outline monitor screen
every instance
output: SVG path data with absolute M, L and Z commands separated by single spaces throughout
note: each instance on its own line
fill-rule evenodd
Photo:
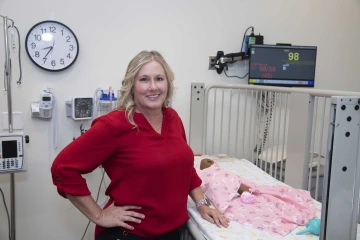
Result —
M 42 101 L 51 101 L 51 97 L 42 97 Z
M 17 158 L 18 156 L 17 146 L 17 142 L 16 140 L 13 140 L 9 141 L 2 141 L 2 154 L 4 159 L 9 158 Z
M 249 65 L 249 78 L 248 83 L 258 85 L 298 87 L 314 87 L 316 58 L 317 47 L 299 46 L 266 45 L 251 45 L 251 49 Z

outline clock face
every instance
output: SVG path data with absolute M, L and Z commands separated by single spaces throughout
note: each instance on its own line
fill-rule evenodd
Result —
M 37 24 L 31 28 L 26 37 L 25 44 L 27 53 L 31 60 L 40 68 L 50 71 L 61 71 L 71 66 L 76 61 L 79 51 L 79 45 L 76 37 L 72 30 L 62 23 L 54 21 L 44 21 Z

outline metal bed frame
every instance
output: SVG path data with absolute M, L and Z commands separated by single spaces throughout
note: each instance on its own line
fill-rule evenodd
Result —
M 359 136 L 360 110 L 356 110 L 360 104 L 360 92 L 349 92 L 296 88 L 268 87 L 249 85 L 235 85 L 217 84 L 206 86 L 202 83 L 191 83 L 191 99 L 189 143 L 195 154 L 227 154 L 240 159 L 244 158 L 251 161 L 273 177 L 293 187 L 308 190 L 314 199 L 323 202 L 321 234 L 320 239 L 356 239 L 356 233 L 359 193 L 360 168 L 356 163 L 360 161 L 359 144 Z M 190 221 L 187 235 L 199 234 L 194 239 L 204 239 Z M 341 228 L 337 223 L 340 218 L 344 223 Z M 188 236 L 183 239 L 193 239 Z

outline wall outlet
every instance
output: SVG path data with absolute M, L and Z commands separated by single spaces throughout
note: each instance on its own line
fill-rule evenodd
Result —
M 215 66 L 215 62 L 216 58 L 215 56 L 209 56 L 209 63 L 208 70 L 216 70 Z

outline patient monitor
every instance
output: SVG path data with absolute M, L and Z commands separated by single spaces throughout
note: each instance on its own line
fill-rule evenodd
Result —
M 8 173 L 12 172 L 25 171 L 24 156 L 24 152 L 23 148 L 24 142 L 24 135 L 21 133 L 0 133 L 0 173 Z

